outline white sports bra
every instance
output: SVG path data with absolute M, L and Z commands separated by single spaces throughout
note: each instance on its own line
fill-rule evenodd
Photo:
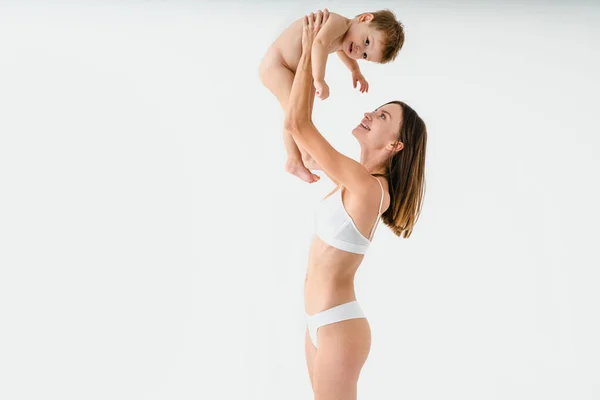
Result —
M 333 247 L 349 252 L 359 254 L 365 254 L 367 250 L 380 217 L 384 196 L 384 189 L 379 180 L 375 178 L 378 182 L 381 188 L 382 194 L 377 218 L 368 239 L 362 235 L 347 212 L 343 204 L 342 197 L 342 186 L 337 190 L 324 199 L 317 205 L 315 213 L 315 219 L 316 235 L 323 241 Z

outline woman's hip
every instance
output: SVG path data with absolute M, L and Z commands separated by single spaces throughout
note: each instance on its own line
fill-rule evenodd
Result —
M 331 339 L 337 336 L 341 336 L 345 337 L 352 336 L 357 340 L 362 342 L 366 347 L 370 347 L 370 327 L 366 316 L 357 300 L 350 301 L 336 305 L 313 314 L 305 313 L 307 328 L 313 345 L 318 348 L 323 335 Z

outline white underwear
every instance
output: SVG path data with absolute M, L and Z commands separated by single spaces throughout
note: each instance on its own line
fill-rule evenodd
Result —
M 318 348 L 317 333 L 319 328 L 322 326 L 346 320 L 358 318 L 366 318 L 366 317 L 357 300 L 355 300 L 328 309 L 315 314 L 311 315 L 305 313 L 309 332 L 312 343 Z

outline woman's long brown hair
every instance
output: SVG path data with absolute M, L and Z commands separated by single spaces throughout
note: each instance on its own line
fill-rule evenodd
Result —
M 382 221 L 391 228 L 394 234 L 400 237 L 408 238 L 412 233 L 414 227 L 420 215 L 425 193 L 425 160 L 426 154 L 427 132 L 425 123 L 411 107 L 400 101 L 393 101 L 385 104 L 398 104 L 402 109 L 403 116 L 397 140 L 404 144 L 403 148 L 392 156 L 387 164 L 385 174 L 373 174 L 373 176 L 384 176 L 388 182 L 391 201 L 388 209 L 382 215 Z

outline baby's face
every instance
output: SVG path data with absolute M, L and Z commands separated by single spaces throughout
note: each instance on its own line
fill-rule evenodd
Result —
M 343 50 L 351 59 L 360 60 L 360 59 L 375 62 L 381 62 L 382 56 L 383 40 L 384 38 L 381 32 L 371 27 L 369 22 L 359 22 L 359 23 L 352 25 L 344 37 L 342 45 Z

